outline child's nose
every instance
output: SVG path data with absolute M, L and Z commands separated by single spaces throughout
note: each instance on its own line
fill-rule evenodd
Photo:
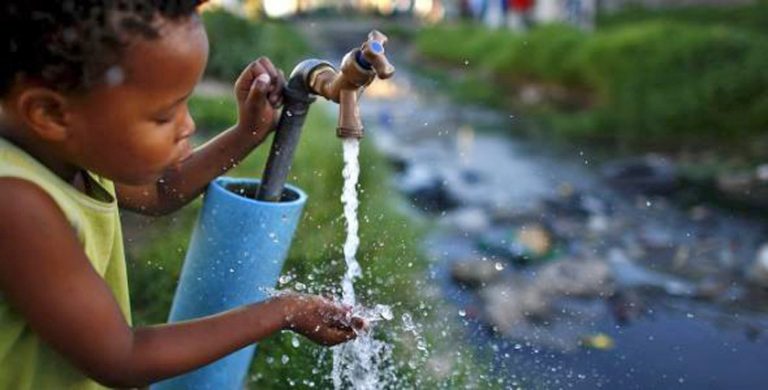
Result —
M 180 131 L 179 138 L 180 139 L 188 138 L 194 134 L 196 126 L 194 121 L 189 111 L 190 110 L 185 110 L 183 121 L 180 127 Z

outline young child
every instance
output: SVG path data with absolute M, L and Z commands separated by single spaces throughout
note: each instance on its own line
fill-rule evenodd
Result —
M 237 124 L 194 152 L 189 141 L 195 128 L 186 104 L 205 67 L 208 50 L 206 34 L 195 8 L 204 1 L 108 0 L 71 1 L 13 0 L 0 4 L 0 100 L 3 106 L 0 118 L 0 389 L 86 389 L 108 387 L 138 387 L 192 370 L 286 328 L 295 331 L 323 345 L 333 345 L 353 338 L 365 322 L 350 315 L 350 309 L 316 296 L 289 294 L 196 321 L 131 329 L 123 244 L 117 206 L 145 214 L 162 214 L 176 210 L 198 196 L 212 179 L 230 169 L 263 141 L 271 129 L 281 97 L 283 78 L 266 57 L 249 64 L 234 85 L 240 113 Z

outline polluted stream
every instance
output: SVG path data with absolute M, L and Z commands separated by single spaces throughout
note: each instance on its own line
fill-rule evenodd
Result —
M 615 174 L 616 169 L 632 172 L 633 166 L 652 167 L 663 158 L 654 156 L 611 164 L 591 162 L 589 152 L 574 146 L 559 151 L 509 136 L 520 123 L 514 115 L 476 106 L 462 105 L 440 96 L 440 86 L 405 69 L 400 62 L 396 79 L 376 82 L 362 95 L 361 110 L 371 142 L 388 158 L 397 173 L 392 183 L 404 195 L 403 211 L 432 226 L 422 247 L 431 263 L 428 279 L 455 308 L 454 320 L 464 325 L 466 341 L 481 358 L 491 357 L 493 370 L 488 380 L 503 387 L 584 388 L 765 388 L 768 376 L 761 366 L 768 357 L 768 343 L 763 332 L 768 324 L 768 299 L 762 289 L 749 282 L 750 268 L 766 238 L 766 223 L 704 204 L 684 205 L 664 193 L 670 178 L 656 172 L 656 182 L 641 182 Z

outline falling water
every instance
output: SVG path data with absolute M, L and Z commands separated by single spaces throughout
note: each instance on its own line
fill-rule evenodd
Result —
M 353 306 L 357 303 L 354 290 L 354 279 L 360 277 L 362 272 L 359 264 L 356 259 L 356 253 L 359 246 L 358 228 L 357 209 L 359 204 L 356 189 L 360 172 L 358 159 L 359 153 L 359 140 L 352 138 L 343 140 L 343 149 L 344 167 L 342 173 L 344 180 L 343 191 L 341 199 L 344 206 L 344 213 L 347 229 L 347 235 L 343 250 L 347 270 L 342 282 L 343 303 Z
M 393 383 L 395 378 L 394 368 L 384 366 L 391 358 L 392 350 L 391 346 L 373 337 L 370 331 L 360 333 L 357 339 L 334 348 L 333 353 L 333 368 L 332 377 L 335 389 L 352 388 L 364 390 L 381 388 L 383 383 Z M 356 188 L 359 176 L 359 139 L 345 139 L 343 143 L 344 167 L 342 172 L 344 180 L 342 199 L 347 229 L 347 235 L 343 250 L 347 270 L 342 281 L 342 302 L 353 307 L 357 305 L 354 288 L 354 280 L 363 274 L 355 256 L 359 245 L 357 212 L 358 202 Z M 391 308 L 378 304 L 373 310 L 356 308 L 354 314 L 369 319 L 392 319 Z

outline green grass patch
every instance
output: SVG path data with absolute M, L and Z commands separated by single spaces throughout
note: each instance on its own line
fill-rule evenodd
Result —
M 451 66 L 454 72 L 461 70 L 486 80 L 485 87 L 503 94 L 495 100 L 518 100 L 522 88 L 536 87 L 545 98 L 535 104 L 554 109 L 545 111 L 551 128 L 564 137 L 587 137 L 625 144 L 677 147 L 685 145 L 730 145 L 739 150 L 768 129 L 768 45 L 768 37 L 750 28 L 731 23 L 697 23 L 649 18 L 643 20 L 610 24 L 594 33 L 586 33 L 567 26 L 556 25 L 539 27 L 526 34 L 490 30 L 474 25 L 438 26 L 423 30 L 416 40 L 419 51 L 427 57 Z
M 618 26 L 638 22 L 653 20 L 662 20 L 689 23 L 704 26 L 712 26 L 717 25 L 725 27 L 737 27 L 763 33 L 768 33 L 768 0 L 759 0 L 747 5 L 724 6 L 678 7 L 668 7 L 660 9 L 653 9 L 637 7 L 630 7 L 615 13 L 598 15 L 598 27 Z

